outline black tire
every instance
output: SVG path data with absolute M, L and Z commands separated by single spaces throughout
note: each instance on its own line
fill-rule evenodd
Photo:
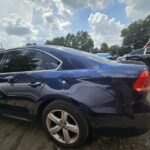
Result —
M 85 117 L 84 116 L 81 111 L 78 110 L 76 106 L 70 103 L 66 102 L 63 100 L 56 100 L 54 101 L 47 106 L 44 110 L 42 116 L 42 122 L 51 140 L 59 146 L 65 148 L 73 148 L 83 146 L 86 142 L 88 138 L 89 131 L 89 127 Z M 46 122 L 47 115 L 51 112 L 55 110 L 62 110 L 68 113 L 68 114 L 72 116 L 78 125 L 79 130 L 79 134 L 78 138 L 75 142 L 70 144 L 64 143 L 61 142 L 55 139 L 51 134 L 48 129 Z

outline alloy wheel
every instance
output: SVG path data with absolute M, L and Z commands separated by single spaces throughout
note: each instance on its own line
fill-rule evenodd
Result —
M 53 137 L 58 141 L 62 143 L 70 144 L 74 143 L 78 140 L 79 136 L 79 127 L 76 120 L 71 116 L 73 115 L 71 115 L 65 111 L 61 110 L 54 110 L 50 112 L 49 112 L 46 119 L 46 123 L 48 130 Z

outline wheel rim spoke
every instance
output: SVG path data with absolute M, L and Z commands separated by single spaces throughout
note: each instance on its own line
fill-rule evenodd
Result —
M 66 143 L 70 143 L 71 137 L 70 139 L 69 131 L 65 129 L 63 129 L 63 133 L 64 139 Z
M 59 124 L 60 123 L 60 119 L 53 114 L 51 112 L 48 116 L 48 118 L 54 122 L 54 123 Z
M 79 134 L 79 130 L 77 126 L 76 125 L 72 125 L 68 123 L 66 125 L 66 129 L 74 133 Z
M 68 113 L 64 111 L 62 111 L 61 115 L 61 119 L 64 123 L 65 122 L 67 121 Z
M 53 134 L 55 134 L 61 130 L 61 127 L 57 125 L 55 126 L 54 127 L 50 129 L 50 132 Z
M 49 111 L 49 115 L 48 113 L 46 120 L 46 123 L 48 130 L 53 137 L 54 138 L 58 141 L 62 143 L 65 143 L 70 144 L 76 142 L 79 137 L 79 129 L 78 125 L 76 121 L 69 113 L 62 110 L 54 110 L 50 112 Z

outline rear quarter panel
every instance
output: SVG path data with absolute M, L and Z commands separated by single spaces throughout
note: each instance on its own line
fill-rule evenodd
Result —
M 141 67 L 137 67 L 132 68 L 135 65 L 132 65 L 129 69 L 129 65 L 122 67 L 122 65 L 115 66 L 105 65 L 106 66 L 101 66 L 101 68 L 97 70 L 69 70 L 61 71 L 63 70 L 57 71 L 47 71 L 45 81 L 45 85 L 41 93 L 40 98 L 38 101 L 38 106 L 44 101 L 55 99 L 64 99 L 78 104 L 79 106 L 89 110 L 90 112 L 99 114 L 104 113 L 110 113 L 114 114 L 118 113 L 122 114 L 123 113 L 132 113 L 131 104 L 137 97 L 134 93 L 133 88 L 132 90 L 132 85 L 136 78 L 139 74 L 139 72 L 145 68 Z

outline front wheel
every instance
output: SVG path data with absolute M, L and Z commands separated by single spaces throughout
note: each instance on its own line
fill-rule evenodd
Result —
M 86 141 L 88 137 L 89 128 L 86 120 L 82 113 L 73 105 L 69 103 L 59 100 L 58 100 L 49 104 L 45 109 L 43 113 L 42 119 L 44 127 L 45 127 L 52 141 L 53 141 L 58 145 L 65 148 L 70 148 L 82 146 Z

